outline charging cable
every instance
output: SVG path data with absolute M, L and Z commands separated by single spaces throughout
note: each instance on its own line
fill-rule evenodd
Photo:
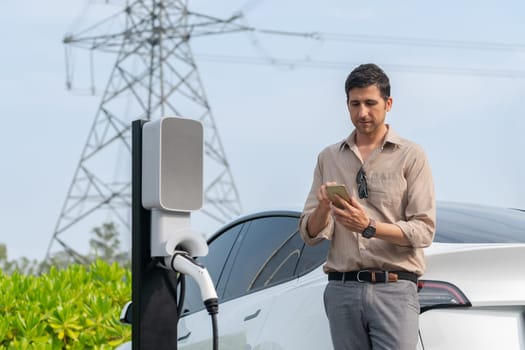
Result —
M 212 320 L 213 344 L 213 350 L 218 350 L 218 329 L 217 324 L 218 302 L 217 294 L 212 280 L 206 268 L 197 262 L 186 251 L 176 251 L 173 255 L 164 258 L 164 264 L 173 270 L 192 277 L 197 283 L 200 289 L 202 299 L 207 310 Z

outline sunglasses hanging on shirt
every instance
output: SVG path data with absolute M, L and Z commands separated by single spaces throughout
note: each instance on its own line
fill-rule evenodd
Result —
M 356 181 L 358 186 L 358 194 L 360 199 L 367 198 L 368 198 L 368 189 L 367 185 L 366 174 L 363 168 L 361 167 L 358 172 L 356 177 Z

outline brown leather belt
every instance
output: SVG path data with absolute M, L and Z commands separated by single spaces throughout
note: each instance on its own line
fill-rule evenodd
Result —
M 399 280 L 407 280 L 417 284 L 418 276 L 414 273 L 403 271 L 388 271 L 366 270 L 359 270 L 361 271 L 338 272 L 328 272 L 328 280 L 351 281 L 375 283 L 381 283 L 396 282 Z

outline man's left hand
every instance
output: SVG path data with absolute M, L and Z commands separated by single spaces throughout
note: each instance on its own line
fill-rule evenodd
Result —
M 354 197 L 351 197 L 349 202 L 342 200 L 338 203 L 343 208 L 338 208 L 334 205 L 332 205 L 332 213 L 336 221 L 348 229 L 355 232 L 361 232 L 368 226 L 369 222 L 369 217 L 364 209 Z

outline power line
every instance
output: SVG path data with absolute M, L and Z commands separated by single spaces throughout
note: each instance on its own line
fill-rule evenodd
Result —
M 351 66 L 359 64 L 359 63 L 302 59 L 271 58 L 265 57 L 234 56 L 230 55 L 196 54 L 199 60 L 211 62 L 215 62 L 235 64 L 273 65 L 291 69 L 300 68 L 340 69 L 346 69 Z M 468 68 L 426 65 L 414 65 L 392 64 L 382 64 L 380 65 L 393 71 L 400 71 L 412 73 L 444 74 L 459 75 L 522 79 L 525 78 L 525 70 L 519 70 L 490 69 L 480 68 Z
M 236 56 L 230 55 L 198 54 L 199 59 L 205 61 L 238 64 L 272 65 L 292 69 L 299 68 L 346 69 L 352 63 L 335 61 L 315 60 L 310 58 L 294 59 L 272 57 L 267 50 L 262 50 L 261 44 L 253 34 L 257 33 L 276 36 L 285 36 L 319 41 L 352 42 L 374 45 L 397 45 L 439 48 L 479 50 L 504 51 L 525 51 L 525 44 L 519 44 L 488 42 L 476 42 L 472 41 L 419 38 L 350 34 L 315 32 L 304 32 L 257 28 L 248 24 L 241 12 L 235 15 L 243 19 L 245 32 L 250 34 L 252 43 L 258 50 L 261 57 Z M 450 67 L 446 66 L 424 65 L 382 64 L 385 68 L 395 71 L 400 71 L 412 73 L 443 74 L 521 79 L 525 78 L 525 70 L 520 70 Z
M 412 46 L 442 48 L 467 49 L 478 50 L 505 51 L 525 51 L 525 44 L 473 41 L 424 38 L 399 37 L 387 36 L 379 36 L 359 34 L 326 33 L 320 32 L 301 32 L 265 29 L 250 27 L 246 29 L 263 34 L 285 36 L 300 37 L 318 40 L 338 42 L 354 42 L 373 45 L 391 45 Z

